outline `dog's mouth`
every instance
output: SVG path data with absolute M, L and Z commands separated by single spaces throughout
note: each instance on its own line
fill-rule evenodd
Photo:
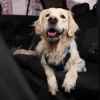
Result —
M 47 35 L 49 38 L 53 38 L 57 37 L 63 33 L 63 31 L 60 32 L 59 30 L 52 28 L 50 28 L 49 30 L 48 28 Z
M 49 43 L 50 42 L 57 42 L 59 39 L 59 37 L 62 33 L 63 35 L 64 29 L 61 31 L 58 30 L 53 28 L 51 28 L 47 30 L 47 35 Z

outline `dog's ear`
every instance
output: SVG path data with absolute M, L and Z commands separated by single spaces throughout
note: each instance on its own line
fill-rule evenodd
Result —
M 38 20 L 35 21 L 33 27 L 34 25 L 35 29 L 36 34 L 39 34 L 39 36 L 42 32 L 42 23 L 44 16 L 46 10 L 43 10 L 42 12 L 41 10 Z
M 35 29 L 35 33 L 38 35 L 40 35 L 42 30 L 41 29 L 41 23 L 40 19 L 39 19 L 35 21 L 33 25 Z
M 35 33 L 38 35 L 40 35 L 42 31 L 42 27 L 41 22 L 42 24 L 41 20 L 42 21 L 41 17 L 39 15 L 39 18 L 35 21 L 33 25 L 35 29 Z
M 72 12 L 68 11 L 68 33 L 67 33 L 69 37 L 73 37 L 74 36 L 76 31 L 78 30 L 78 26 L 75 21 L 73 17 Z

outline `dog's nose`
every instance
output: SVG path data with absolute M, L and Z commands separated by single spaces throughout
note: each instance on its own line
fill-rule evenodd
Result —
M 56 24 L 58 21 L 56 17 L 50 17 L 48 20 L 49 23 L 52 24 Z

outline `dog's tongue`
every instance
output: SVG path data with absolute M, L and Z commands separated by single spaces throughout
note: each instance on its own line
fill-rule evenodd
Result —
M 48 36 L 55 36 L 56 34 L 56 32 L 48 32 Z

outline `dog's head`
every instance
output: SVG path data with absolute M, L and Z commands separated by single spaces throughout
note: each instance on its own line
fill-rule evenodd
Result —
M 78 27 L 74 20 L 72 16 L 72 13 L 70 11 L 60 8 L 48 8 L 50 9 L 46 9 L 41 12 L 39 18 L 35 23 L 34 26 L 35 24 L 35 29 L 36 33 L 38 33 L 43 36 L 50 42 L 56 42 L 62 38 L 62 36 L 66 36 L 71 38 L 72 37 L 73 37 L 75 33 L 78 28 Z

